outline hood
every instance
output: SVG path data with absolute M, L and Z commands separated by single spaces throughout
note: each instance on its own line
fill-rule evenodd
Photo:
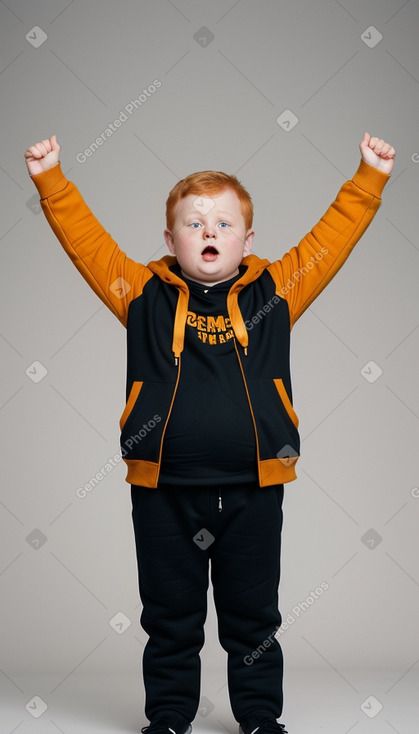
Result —
M 176 365 L 184 346 L 184 337 L 189 297 L 189 289 L 185 281 L 180 278 L 169 268 L 178 262 L 175 256 L 167 255 L 159 260 L 148 262 L 147 267 L 164 282 L 174 286 L 178 289 L 178 299 L 174 324 L 172 347 Z M 232 286 L 227 297 L 227 310 L 236 338 L 241 345 L 246 351 L 248 344 L 248 333 L 238 303 L 238 295 L 243 288 L 258 278 L 262 271 L 270 265 L 269 260 L 260 258 L 255 255 L 247 255 L 240 263 L 246 267 L 246 271 Z

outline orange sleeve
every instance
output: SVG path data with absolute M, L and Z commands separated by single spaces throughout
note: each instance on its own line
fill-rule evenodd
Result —
M 302 240 L 279 260 L 272 263 L 268 268 L 276 284 L 276 293 L 288 301 L 291 320 L 291 328 L 302 314 L 326 286 L 343 265 L 354 247 L 371 222 L 381 203 L 381 193 L 390 176 L 369 165 L 361 159 L 358 169 L 352 179 L 343 184 L 335 200 L 320 220 Z
M 147 267 L 127 257 L 94 216 L 84 201 L 76 186 L 65 177 L 59 164 L 45 172 L 31 177 L 39 192 L 43 211 L 51 227 L 67 254 L 83 277 L 107 307 L 111 310 L 126 327 L 129 302 L 141 294 L 146 281 L 154 275 Z

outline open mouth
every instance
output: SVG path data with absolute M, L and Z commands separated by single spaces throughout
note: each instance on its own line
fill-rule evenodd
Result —
M 219 253 L 217 249 L 213 246 L 211 245 L 207 245 L 202 252 L 201 255 L 204 260 L 209 262 L 214 261 L 217 257 Z

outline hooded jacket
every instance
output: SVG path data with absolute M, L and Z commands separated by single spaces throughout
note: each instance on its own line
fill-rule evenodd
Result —
M 299 420 L 293 408 L 290 368 L 290 333 L 294 324 L 339 270 L 372 220 L 381 203 L 381 193 L 390 176 L 361 161 L 353 178 L 343 184 L 335 200 L 312 230 L 294 247 L 273 263 L 252 254 L 242 259 L 243 274 L 234 282 L 227 295 L 227 309 L 234 335 L 233 340 L 254 427 L 259 487 L 288 482 L 296 478 L 295 466 L 300 454 Z M 180 379 L 189 294 L 187 283 L 175 273 L 176 258 L 168 255 L 145 265 L 128 258 L 90 211 L 75 185 L 66 178 L 58 164 L 46 172 L 31 177 L 40 194 L 43 212 L 65 251 L 88 284 L 127 329 L 127 361 L 126 402 L 119 421 L 121 454 L 127 466 L 126 482 L 152 488 L 158 487 L 165 433 Z M 147 440 L 142 440 L 143 432 L 147 432 Z

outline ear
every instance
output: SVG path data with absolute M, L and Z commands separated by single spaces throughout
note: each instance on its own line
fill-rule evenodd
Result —
M 254 237 L 255 233 L 254 230 L 248 230 L 246 234 L 244 247 L 243 254 L 244 257 L 250 254 L 251 253 L 251 249 L 253 245 Z
M 165 229 L 163 233 L 166 244 L 170 252 L 174 255 L 175 253 L 175 246 L 173 236 L 170 230 L 166 229 Z

